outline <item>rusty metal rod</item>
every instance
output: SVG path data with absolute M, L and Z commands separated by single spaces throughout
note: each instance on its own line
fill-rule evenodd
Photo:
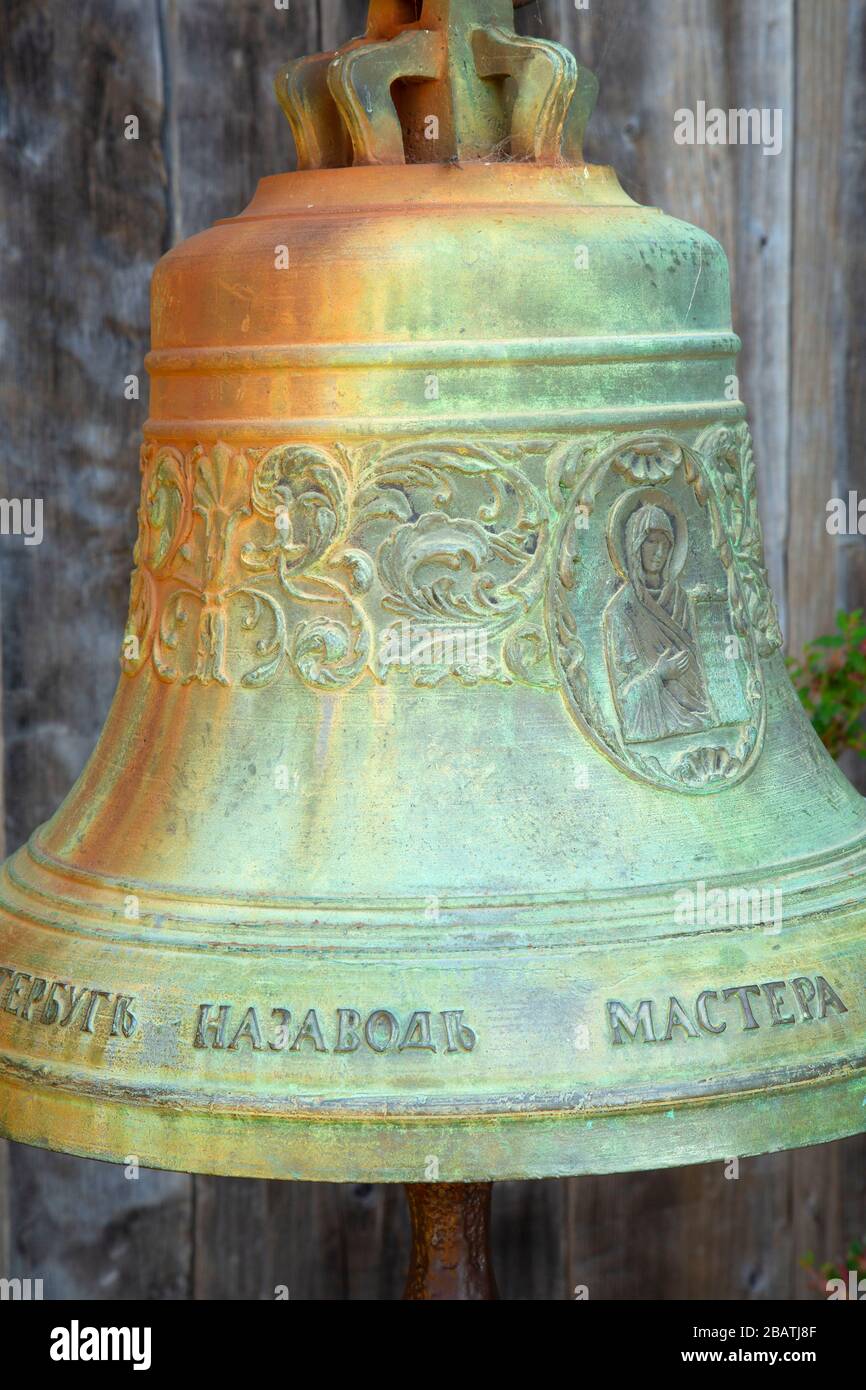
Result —
M 412 1248 L 404 1300 L 453 1300 L 468 1301 L 497 1300 L 499 1296 L 493 1271 L 490 1244 L 490 1219 L 492 1183 L 441 1183 L 437 1184 L 405 1184 L 412 1226 Z

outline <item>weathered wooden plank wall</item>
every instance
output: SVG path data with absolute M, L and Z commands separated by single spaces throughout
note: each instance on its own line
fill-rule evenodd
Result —
M 295 53 L 333 45 L 363 28 L 364 0 L 295 0 L 287 13 L 262 0 L 89 0 L 72 8 L 59 0 L 1 0 L 0 190 L 8 222 L 0 266 L 6 358 L 0 383 L 2 495 L 45 497 L 48 546 L 24 551 L 7 537 L 0 548 L 5 610 L 5 761 L 9 847 L 16 846 L 64 795 L 95 739 L 112 691 L 134 527 L 137 441 L 146 403 L 124 399 L 123 377 L 141 370 L 148 337 L 147 286 L 151 265 L 172 242 L 244 205 L 260 175 L 289 166 L 290 138 L 269 91 L 274 66 Z M 740 379 L 755 433 L 772 575 L 792 647 L 829 625 L 838 600 L 852 607 L 866 596 L 863 542 L 830 542 L 822 523 L 828 496 L 864 484 L 866 328 L 866 0 L 589 0 L 539 0 L 520 13 L 520 28 L 563 40 L 599 73 L 601 104 L 590 128 L 590 157 L 615 164 L 633 196 L 705 226 L 724 243 L 732 262 L 736 326 L 745 340 Z M 270 1298 L 284 1284 L 294 1299 L 397 1297 L 408 1245 L 400 1191 L 358 1186 L 296 1185 L 151 1174 L 130 1181 L 121 1169 L 13 1147 L 0 1154 L 0 1273 L 44 1278 L 46 1297 Z M 719 1166 L 575 1181 L 500 1185 L 494 1204 L 499 1283 L 510 1298 L 567 1299 L 582 1284 L 596 1297 L 796 1297 L 806 1290 L 796 1261 L 807 1248 L 826 1254 L 866 1228 L 866 1141 L 859 1139 L 804 1152 L 743 1161 L 736 1181 Z M 721 106 L 782 108 L 783 152 L 675 145 L 673 111 L 701 100 Z M 124 117 L 140 116 L 140 140 L 123 140 Z

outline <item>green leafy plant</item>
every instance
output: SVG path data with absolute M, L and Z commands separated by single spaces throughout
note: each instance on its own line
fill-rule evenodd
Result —
M 866 1237 L 861 1241 L 852 1242 L 844 1259 L 826 1262 L 817 1267 L 813 1253 L 800 1259 L 800 1264 L 807 1272 L 810 1285 L 817 1292 L 827 1296 L 827 1286 L 831 1280 L 840 1280 L 847 1290 L 850 1286 L 849 1271 L 855 1270 L 859 1276 L 866 1274 Z
M 788 666 L 797 692 L 820 738 L 833 757 L 837 758 L 848 748 L 866 759 L 866 626 L 862 608 L 849 613 L 841 609 L 837 615 L 837 631 L 816 638 L 805 645 L 802 661 L 789 659 Z

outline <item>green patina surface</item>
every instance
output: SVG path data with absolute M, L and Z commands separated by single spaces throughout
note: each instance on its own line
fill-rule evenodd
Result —
M 503 0 L 415 6 L 376 4 L 365 42 L 294 66 L 277 83 L 301 151 L 301 171 L 264 180 L 248 210 L 177 247 L 157 266 L 139 533 L 119 688 L 99 745 L 64 805 L 4 869 L 0 923 L 0 1133 L 31 1143 L 150 1166 L 303 1179 L 453 1181 L 654 1167 L 807 1144 L 859 1131 L 866 1120 L 866 821 L 861 800 L 820 746 L 788 681 L 763 561 L 752 444 L 739 399 L 725 254 L 708 235 L 628 199 L 609 170 L 585 165 L 580 147 L 595 84 L 561 48 L 514 37 Z

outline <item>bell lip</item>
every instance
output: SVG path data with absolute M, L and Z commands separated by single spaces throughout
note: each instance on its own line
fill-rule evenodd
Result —
M 133 1153 L 142 1167 L 179 1172 L 303 1181 L 388 1183 L 419 1181 L 432 1151 L 440 1160 L 440 1181 L 520 1180 L 648 1170 L 760 1155 L 844 1139 L 866 1131 L 866 1058 L 860 1071 L 772 1091 L 733 1092 L 710 1103 L 677 1104 L 590 1117 L 581 1111 L 554 1117 L 547 1113 L 464 1118 L 357 1117 L 331 1120 L 260 1115 L 253 1117 L 202 1111 L 192 1115 L 144 1106 L 128 1107 L 28 1083 L 23 1103 L 14 1103 L 24 1089 L 19 1081 L 0 1075 L 0 1138 L 113 1163 L 127 1163 Z
M 186 1087 L 128 1079 L 117 1082 L 97 1072 L 51 1060 L 49 1085 L 53 1092 L 68 1093 L 94 1104 L 132 1105 L 153 1111 L 170 1110 L 192 1117 L 203 1113 L 256 1120 L 272 1119 L 285 1123 L 376 1123 L 379 1114 L 400 1125 L 431 1121 L 439 1125 L 506 1120 L 517 1122 L 609 1119 L 650 1114 L 667 1108 L 706 1107 L 747 1099 L 752 1096 L 773 1097 L 805 1087 L 824 1087 L 860 1078 L 866 1095 L 866 1049 L 861 1054 L 796 1065 L 790 1063 L 762 1072 L 729 1072 L 717 1084 L 709 1079 L 662 1087 L 593 1087 L 591 1103 L 584 1103 L 583 1091 L 575 1091 L 575 1100 L 556 1090 L 531 1089 L 492 1097 L 449 1095 L 431 1099 L 426 1093 L 403 1101 L 395 1092 L 365 1093 L 359 1097 L 324 1098 L 314 1094 L 293 1095 L 284 1109 L 274 1105 L 274 1094 L 226 1090 L 214 1092 L 212 1084 Z M 10 1053 L 0 1051 L 0 1085 L 21 1083 L 30 1090 L 38 1089 L 48 1073 L 44 1059 L 25 1057 L 14 1061 Z

